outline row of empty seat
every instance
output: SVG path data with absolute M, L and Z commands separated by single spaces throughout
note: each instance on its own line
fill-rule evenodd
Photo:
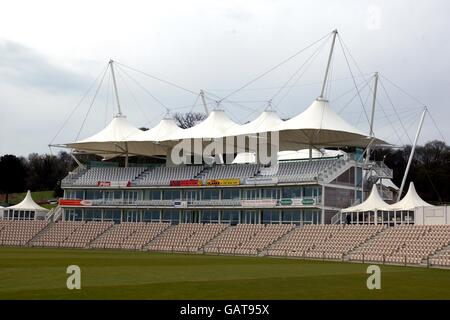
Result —
M 137 223 L 128 223 L 124 223 L 118 224 L 113 227 L 91 244 L 90 248 L 113 249 L 136 249 L 140 250 L 147 244 L 169 227 L 170 223 L 147 223 L 143 222 Z
M 279 182 L 311 181 L 316 179 L 318 175 L 333 164 L 343 160 L 328 159 L 326 160 L 300 161 L 290 162 L 280 162 L 277 169 L 276 165 L 270 175 L 277 177 Z
M 436 253 L 429 261 L 430 265 L 435 266 L 439 266 L 450 267 L 450 246 L 447 246 L 442 250 Z
M 115 224 L 111 222 L 89 221 L 72 222 L 64 221 L 50 224 L 46 221 L 18 221 L 0 220 L 0 245 L 13 246 L 120 249 L 190 252 L 199 252 L 221 254 L 262 255 L 319 259 L 333 259 L 368 262 L 379 262 L 399 264 L 426 264 L 446 267 L 450 267 L 450 225 L 422 226 L 403 225 L 392 227 L 373 225 L 308 225 L 300 227 L 288 224 L 240 224 L 233 226 L 226 224 L 213 224 L 189 223 L 174 225 L 167 223 L 127 223 Z
M 170 181 L 175 180 L 186 180 L 198 178 L 203 180 L 212 179 L 244 179 L 256 176 L 271 176 L 278 177 L 279 182 L 307 181 L 315 179 L 320 174 L 334 165 L 343 162 L 343 160 L 333 159 L 326 159 L 324 160 L 302 161 L 282 162 L 270 168 L 264 168 L 258 164 L 236 164 L 224 165 L 216 164 L 211 166 L 195 165 L 183 165 L 171 167 L 162 166 L 153 168 L 139 167 L 93 167 L 89 169 L 83 169 L 77 170 L 70 174 L 63 180 L 63 184 L 77 186 L 95 186 L 100 182 L 130 182 L 134 185 L 138 186 L 149 185 L 170 185 Z
M 420 264 L 431 255 L 449 244 L 450 240 L 450 225 L 438 226 L 406 226 L 402 225 L 391 228 L 387 228 L 383 233 L 369 241 L 353 252 L 349 257 L 351 260 L 368 261 L 382 261 L 391 263 L 412 264 Z
M 213 241 L 204 248 L 204 252 L 211 253 L 239 254 L 246 255 L 256 255 L 266 247 L 274 242 L 294 228 L 294 225 L 286 225 L 240 224 L 235 227 L 229 229 L 229 231 L 222 234 L 214 241 Z
M 31 246 L 46 247 L 58 247 L 81 248 L 87 247 L 89 243 L 95 239 L 100 235 L 113 226 L 113 222 L 98 222 L 94 221 L 86 222 L 82 221 L 78 222 L 62 221 L 52 225 L 39 236 L 31 242 Z
M 228 227 L 226 224 L 208 224 L 187 223 L 181 224 L 172 227 L 158 238 L 151 242 L 148 248 L 149 250 L 162 251 L 172 251 L 195 252 L 197 251 Z
M 158 167 L 151 169 L 147 171 L 132 184 L 137 185 L 170 185 L 170 181 L 175 180 L 186 180 L 193 179 L 203 168 L 203 166 L 199 165 L 186 166 L 182 165 L 181 166 L 169 167 Z
M 249 177 L 253 177 L 258 171 L 261 165 L 255 164 L 232 164 L 230 165 L 215 165 L 209 168 L 207 168 L 203 174 L 204 179 L 244 179 Z
M 73 181 L 73 185 L 88 186 L 96 186 L 99 182 L 103 181 L 108 182 L 124 182 L 133 181 L 147 169 L 143 167 L 92 167 L 79 177 Z
M 16 221 L 0 220 L 0 245 L 11 246 L 23 246 L 27 244 L 40 232 L 48 225 L 48 221 Z

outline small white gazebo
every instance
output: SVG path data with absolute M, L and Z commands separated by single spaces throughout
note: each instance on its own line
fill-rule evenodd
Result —
M 3 219 L 8 220 L 41 220 L 45 219 L 45 216 L 49 209 L 39 206 L 32 198 L 31 193 L 32 192 L 28 191 L 24 199 L 19 203 L 15 205 L 5 208 L 3 215 Z
M 377 188 L 377 184 L 373 184 L 371 192 L 368 198 L 363 202 L 357 205 L 347 208 L 341 210 L 341 218 L 347 214 L 349 214 L 348 217 L 350 217 L 351 223 L 362 224 L 377 224 L 381 219 L 383 212 L 392 210 L 390 205 L 383 200 L 380 195 Z
M 407 193 L 404 198 L 399 201 L 400 202 L 395 203 L 390 206 L 392 208 L 389 210 L 398 211 L 413 211 L 417 208 L 422 207 L 428 207 L 432 206 L 432 205 L 424 201 L 417 193 L 413 182 L 411 182 Z

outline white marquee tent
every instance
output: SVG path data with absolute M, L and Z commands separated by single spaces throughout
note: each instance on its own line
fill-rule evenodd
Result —
M 432 206 L 432 205 L 424 201 L 417 193 L 413 182 L 411 182 L 407 193 L 399 202 L 395 203 L 390 206 L 390 210 L 397 211 L 411 211 L 419 207 L 427 207 Z
M 38 205 L 32 198 L 30 191 L 28 191 L 24 199 L 19 203 L 15 205 L 8 207 L 4 209 L 4 219 L 13 220 L 20 220 L 29 219 L 31 220 L 36 219 L 43 218 L 48 211 L 49 210 Z
M 390 205 L 385 202 L 380 196 L 376 185 L 374 184 L 372 188 L 371 192 L 368 198 L 363 202 L 355 206 L 350 207 L 342 210 L 343 213 L 352 212 L 383 211 L 387 211 L 391 210 Z

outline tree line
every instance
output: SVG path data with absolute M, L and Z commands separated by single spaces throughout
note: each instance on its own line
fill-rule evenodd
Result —
M 28 157 L 18 157 L 14 155 L 4 155 L 0 157 L 0 193 L 5 194 L 5 202 L 8 203 L 8 195 L 12 193 L 25 192 L 26 190 L 39 191 L 53 190 L 55 197 L 63 195 L 60 186 L 61 180 L 72 170 L 77 166 L 74 160 L 68 152 L 61 152 L 55 155 L 31 153 Z M 450 148 L 444 141 L 431 141 L 422 146 L 417 146 L 405 188 L 406 192 L 410 181 L 414 182 L 418 192 L 425 200 L 434 203 L 450 203 Z M 372 159 L 383 162 L 394 171 L 393 181 L 396 185 L 400 186 L 412 146 L 406 146 L 396 149 L 391 148 L 375 149 L 372 155 Z M 81 162 L 100 159 L 93 156 L 85 156 Z

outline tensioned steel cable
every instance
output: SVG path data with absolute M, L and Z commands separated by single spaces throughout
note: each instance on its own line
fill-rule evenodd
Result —
M 147 76 L 155 80 L 157 80 L 166 84 L 172 86 L 190 93 L 196 95 L 199 93 L 192 90 L 186 88 L 174 83 L 152 75 L 148 73 L 137 69 L 119 62 L 115 61 L 115 63 L 129 69 Z
M 331 36 L 332 32 L 329 33 L 318 40 L 312 43 L 306 47 L 296 52 L 296 53 L 285 59 L 281 62 L 274 66 L 269 69 L 255 78 L 244 84 L 244 85 L 233 91 L 219 100 L 219 103 L 226 99 L 255 82 L 271 72 L 294 58 L 308 49 L 312 47 L 318 43 Z
M 81 126 L 79 130 L 75 139 L 75 141 L 77 141 L 82 130 L 84 126 L 88 116 L 94 104 L 96 98 L 103 83 L 106 73 L 107 72 L 109 68 L 109 63 L 108 66 L 105 71 L 98 86 L 94 95 L 92 101 L 84 118 Z
M 68 122 L 75 113 L 89 93 L 95 85 L 102 75 L 104 75 L 108 69 L 109 65 L 108 63 L 104 71 L 100 72 L 99 74 L 82 97 L 75 106 L 72 110 L 69 115 L 63 123 L 62 125 L 53 138 L 50 142 L 49 145 L 51 145 L 60 133 L 64 128 Z

